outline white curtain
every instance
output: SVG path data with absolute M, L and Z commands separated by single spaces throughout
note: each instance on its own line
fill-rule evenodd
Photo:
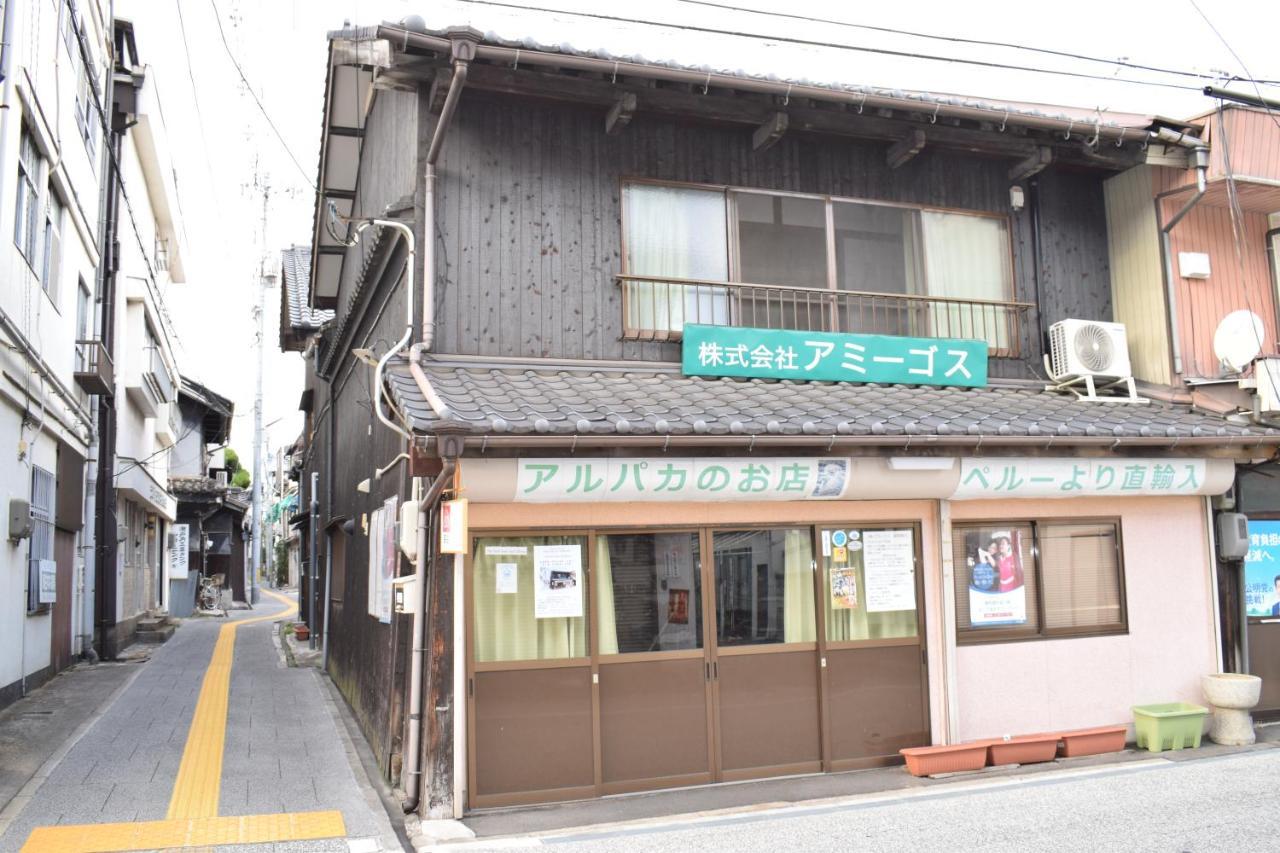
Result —
M 809 528 L 786 530 L 784 541 L 784 643 L 814 642 L 816 638 L 816 616 L 815 612 L 812 563 L 813 555 Z
M 1006 223 L 1001 219 L 971 215 L 923 211 L 921 215 L 926 273 L 929 295 L 963 299 L 1010 300 L 1012 292 L 1009 238 Z M 1011 317 L 1007 310 L 996 306 L 950 305 L 943 303 L 930 307 L 932 334 L 940 337 L 967 338 L 987 341 L 993 350 L 1008 349 L 1011 336 Z
M 636 184 L 624 187 L 624 217 L 626 224 L 626 271 L 632 275 L 655 276 L 655 281 L 626 281 L 627 305 L 626 328 L 648 332 L 679 332 L 686 322 L 725 325 L 728 321 L 727 291 L 720 287 L 671 284 L 660 279 L 700 279 L 723 282 L 728 280 L 727 227 L 724 193 L 720 191 Z

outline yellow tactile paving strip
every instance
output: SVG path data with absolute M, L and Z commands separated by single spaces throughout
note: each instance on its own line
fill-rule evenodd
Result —
M 209 666 L 205 674 L 165 820 L 143 822 L 42 827 L 33 830 L 22 849 L 23 853 L 89 853 L 308 840 L 346 836 L 346 830 L 340 811 L 328 811 L 225 817 L 217 816 L 219 801 L 230 685 L 237 628 L 245 625 L 288 618 L 298 610 L 295 601 L 265 589 L 265 593 L 288 606 L 283 612 L 228 623 L 221 626 Z

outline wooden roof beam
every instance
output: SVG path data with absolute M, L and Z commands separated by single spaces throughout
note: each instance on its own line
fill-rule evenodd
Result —
M 605 118 L 605 130 L 607 135 L 615 136 L 621 133 L 630 122 L 636 109 L 637 103 L 637 95 L 627 91 L 619 97 L 610 108 Z
M 1053 152 L 1049 147 L 1040 146 L 1033 153 L 1010 168 L 1008 175 L 1010 181 L 1017 182 L 1024 180 L 1033 176 L 1044 170 L 1052 162 Z
M 753 149 L 756 153 L 761 153 L 776 144 L 785 134 L 789 124 L 788 115 L 784 112 L 779 111 L 774 113 L 755 129 L 752 139 Z
M 892 169 L 896 169 L 913 159 L 925 147 L 926 139 L 924 131 L 919 129 L 913 129 L 905 137 L 891 145 L 886 153 L 886 163 Z

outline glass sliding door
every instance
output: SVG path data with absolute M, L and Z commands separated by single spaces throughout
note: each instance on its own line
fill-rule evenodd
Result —
M 710 683 L 704 648 L 703 585 L 699 534 L 692 532 L 600 533 L 595 539 L 601 771 L 602 793 L 710 782 L 713 778 L 712 738 L 709 719 Z
M 734 290 L 734 324 L 753 327 L 804 330 L 829 330 L 833 302 L 828 294 L 809 292 L 829 289 L 827 225 L 827 205 L 824 199 L 748 192 L 732 193 L 737 253 L 736 280 L 765 287 Z
M 728 780 L 758 776 L 817 771 L 821 768 L 820 705 L 811 527 L 713 532 L 709 535 L 714 558 L 708 585 L 714 590 L 712 608 L 715 626 L 712 673 L 715 689 L 720 778 Z
M 1002 218 L 924 211 L 920 213 L 928 291 L 932 295 L 967 301 L 949 304 L 934 304 L 930 309 L 931 336 L 987 340 L 994 356 L 1010 349 L 1013 332 L 1010 313 L 999 306 L 982 303 L 1010 299 L 1013 289 L 1010 248 L 1007 222 Z
M 924 294 L 919 212 L 906 208 L 848 202 L 833 202 L 833 213 L 837 289 L 866 295 L 848 296 L 842 304 L 840 331 L 892 335 L 917 335 L 923 332 L 925 315 L 922 306 L 899 297 Z
M 595 794 L 592 676 L 588 647 L 587 536 L 480 537 L 474 541 L 469 579 L 471 666 L 470 737 L 472 802 L 477 807 L 589 796 Z
M 825 635 L 826 738 L 831 769 L 864 766 L 895 758 L 900 748 L 928 744 L 929 736 L 921 606 L 922 585 L 918 574 L 917 530 L 912 527 L 846 527 L 820 529 L 820 569 Z

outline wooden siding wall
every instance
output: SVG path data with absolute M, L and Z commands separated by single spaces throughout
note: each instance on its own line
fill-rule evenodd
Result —
M 1106 222 L 1109 234 L 1111 273 L 1115 320 L 1126 325 L 1132 370 L 1137 378 L 1167 385 L 1171 380 L 1170 344 L 1159 232 L 1153 200 L 1152 167 L 1143 164 L 1105 181 Z
M 1216 378 L 1223 373 L 1213 350 L 1213 337 L 1220 321 L 1233 310 L 1250 309 L 1263 320 L 1265 332 L 1260 344 L 1263 354 L 1276 354 L 1276 303 L 1266 247 L 1267 215 L 1244 210 L 1239 226 L 1239 252 L 1230 209 L 1205 198 L 1171 231 L 1171 259 L 1176 273 L 1179 252 L 1201 252 L 1209 255 L 1211 272 L 1209 279 L 1199 280 L 1178 277 L 1175 292 L 1184 377 Z M 1182 177 L 1181 171 L 1159 168 L 1153 171 L 1153 190 L 1157 194 Z M 1166 220 L 1185 202 L 1185 195 L 1177 195 L 1163 202 Z
M 383 216 L 387 206 L 407 196 L 415 200 L 421 192 L 417 155 L 419 144 L 418 101 L 415 93 L 395 90 L 379 90 L 371 108 L 366 123 L 364 143 L 358 173 L 355 201 L 352 208 L 352 218 Z M 360 242 L 348 250 L 344 259 L 337 300 L 340 314 L 345 311 L 373 242 L 372 231 L 366 230 Z M 398 332 L 391 340 L 399 338 Z
M 790 133 L 765 153 L 752 152 L 750 130 L 680 124 L 640 115 L 618 136 L 605 135 L 600 112 L 468 93 L 462 97 L 439 167 L 437 232 L 437 352 L 501 357 L 678 360 L 678 344 L 622 342 L 620 291 L 612 276 L 620 271 L 620 183 L 626 177 L 737 185 L 1008 213 L 1008 162 L 928 148 L 897 171 L 886 168 L 884 145 Z M 1101 180 L 1089 175 L 1056 175 L 1051 171 L 1042 175 L 1044 265 L 1055 293 L 1046 302 L 1046 318 L 1111 319 Z M 1034 302 L 1029 214 L 1025 211 L 1011 217 L 1017 300 Z M 1038 374 L 1041 350 L 1034 311 L 1027 317 L 1023 364 L 993 362 L 993 374 L 1023 376 Z

